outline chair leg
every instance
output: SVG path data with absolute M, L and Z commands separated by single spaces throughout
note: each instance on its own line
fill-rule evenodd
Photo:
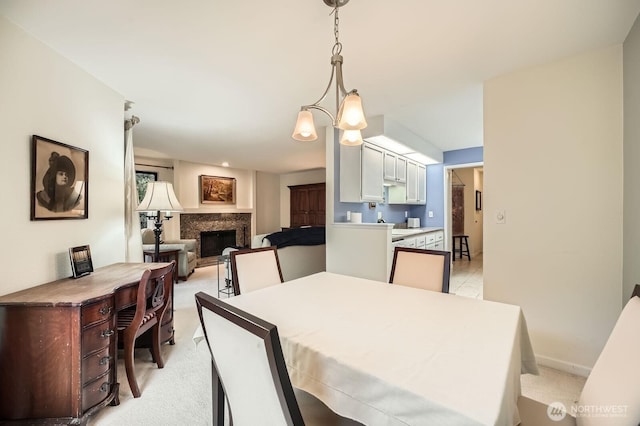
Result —
M 141 393 L 136 379 L 134 367 L 134 348 L 135 338 L 129 338 L 125 333 L 124 340 L 124 355 L 125 367 L 126 373 L 130 388 L 135 399 L 141 396 Z
M 160 323 L 158 323 L 152 327 L 152 353 L 154 362 L 157 363 L 158 368 L 164 368 L 164 362 L 161 354 L 160 347 Z

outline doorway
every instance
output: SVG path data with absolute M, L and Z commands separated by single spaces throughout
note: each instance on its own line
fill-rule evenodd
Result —
M 445 249 L 449 251 L 453 250 L 452 235 L 468 235 L 468 239 L 471 256 L 471 261 L 466 256 L 462 259 L 458 258 L 452 264 L 451 275 L 450 292 L 464 296 L 482 299 L 483 295 L 482 257 L 483 253 L 483 218 L 482 199 L 484 190 L 483 185 L 483 163 L 471 163 L 445 166 L 444 171 L 444 205 Z

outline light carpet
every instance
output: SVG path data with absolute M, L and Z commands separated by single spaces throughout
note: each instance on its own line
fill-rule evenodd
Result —
M 118 360 L 118 373 L 120 406 L 106 406 L 88 420 L 88 426 L 113 426 L 134 425 L 138 426 L 207 425 L 212 425 L 211 388 L 211 366 L 210 355 L 206 344 L 195 345 L 192 340 L 193 334 L 199 324 L 194 295 L 199 291 L 204 291 L 212 295 L 217 296 L 217 266 L 209 266 L 196 269 L 187 281 L 180 281 L 174 288 L 174 313 L 175 345 L 164 344 L 161 349 L 165 364 L 164 369 L 158 369 L 151 359 L 151 355 L 148 349 L 137 349 L 135 356 L 135 366 L 137 381 L 142 393 L 141 398 L 133 398 L 128 383 L 122 358 Z

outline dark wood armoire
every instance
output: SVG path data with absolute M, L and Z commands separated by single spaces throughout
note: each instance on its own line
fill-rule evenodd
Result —
M 325 196 L 326 192 L 325 183 L 316 183 L 312 184 L 290 186 L 290 227 L 309 226 L 325 226 L 326 204 Z

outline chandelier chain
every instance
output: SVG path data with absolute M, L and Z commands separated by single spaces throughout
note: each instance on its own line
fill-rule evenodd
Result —
M 340 54 L 342 49 L 342 45 L 339 40 L 339 8 L 336 2 L 336 5 L 332 13 L 334 14 L 334 33 L 335 41 L 334 45 L 332 49 L 332 53 L 333 55 Z

